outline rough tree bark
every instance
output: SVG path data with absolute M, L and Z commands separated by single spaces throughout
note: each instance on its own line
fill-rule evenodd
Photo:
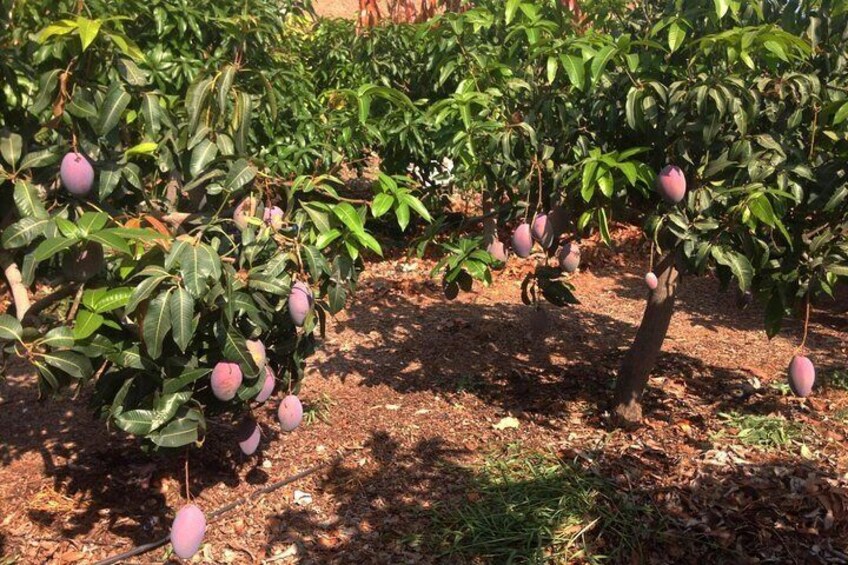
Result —
M 614 400 L 614 413 L 619 425 L 630 426 L 638 425 L 642 419 L 641 398 L 649 376 L 654 367 L 666 336 L 674 309 L 674 302 L 678 287 L 680 276 L 677 266 L 678 254 L 672 251 L 661 259 L 654 270 L 658 280 L 658 287 L 650 292 L 643 317 L 635 338 L 621 365 L 617 379 Z

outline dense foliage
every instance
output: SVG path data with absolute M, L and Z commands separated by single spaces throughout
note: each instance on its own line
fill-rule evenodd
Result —
M 0 39 L 5 84 L 0 109 L 3 203 L 3 265 L 8 276 L 19 271 L 20 284 L 47 292 L 47 296 L 30 307 L 26 294 L 15 303 L 17 318 L 7 314 L 0 317 L 0 337 L 9 342 L 7 351 L 27 359 L 37 368 L 43 390 L 50 393 L 72 382 L 96 381 L 95 409 L 114 425 L 162 447 L 177 447 L 202 439 L 206 414 L 245 408 L 263 389 L 266 364 L 276 375 L 279 390 L 298 391 L 305 363 L 329 314 L 340 311 L 355 284 L 363 251 L 381 254 L 380 245 L 365 229 L 366 215 L 381 216 L 394 209 L 402 226 L 409 222 L 410 210 L 428 216 L 404 180 L 382 175 L 372 200 L 347 199 L 336 191 L 343 185 L 331 175 L 342 156 L 332 142 L 346 123 L 358 123 L 358 113 L 330 109 L 319 94 L 297 95 L 300 73 L 290 48 L 287 21 L 303 12 L 296 5 L 264 1 L 194 5 L 184 2 L 17 2 Z M 237 363 L 244 378 L 234 400 L 222 401 L 208 383 L 218 362 Z M 296 280 L 317 298 L 305 321 L 290 313 L 289 296 Z M 352 159 L 357 149 L 352 145 L 345 154 Z
M 420 111 L 401 108 L 385 113 L 378 128 L 386 141 L 380 151 L 398 169 L 409 161 L 425 164 L 449 155 L 458 164 L 453 173 L 459 186 L 488 194 L 506 221 L 563 205 L 570 217 L 572 235 L 578 238 L 597 228 L 606 240 L 612 218 L 642 221 L 660 249 L 681 248 L 689 272 L 715 271 L 726 283 L 734 276 L 743 290 L 754 289 L 768 305 L 766 327 L 774 335 L 785 313 L 811 293 L 831 294 L 839 276 L 846 276 L 846 127 L 848 112 L 845 37 L 848 30 L 845 1 L 647 2 L 632 10 L 627 2 L 585 2 L 579 27 L 563 2 L 505 2 L 480 2 L 464 13 L 444 15 L 425 27 L 377 27 L 357 37 L 345 22 L 323 23 L 311 38 L 312 67 L 329 60 L 335 64 L 320 71 L 321 87 L 339 87 L 350 81 L 380 82 L 406 92 Z M 683 168 L 690 188 L 682 206 L 666 206 L 653 192 L 655 174 L 669 162 Z M 328 49 L 346 34 L 350 37 L 350 51 Z

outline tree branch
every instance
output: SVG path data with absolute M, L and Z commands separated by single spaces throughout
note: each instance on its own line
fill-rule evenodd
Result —
M 27 312 L 25 318 L 29 319 L 34 317 L 57 301 L 72 295 L 77 291 L 77 284 L 68 284 L 34 302 Z
M 9 285 L 15 307 L 16 315 L 20 321 L 30 308 L 30 301 L 27 289 L 23 282 L 23 278 L 17 265 L 10 254 L 4 252 L 0 254 L 0 266 L 3 270 Z

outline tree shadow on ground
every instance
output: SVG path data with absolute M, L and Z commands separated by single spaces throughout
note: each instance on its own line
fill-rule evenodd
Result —
M 354 306 L 334 330 L 340 333 L 348 328 L 355 337 L 342 343 L 326 343 L 323 355 L 311 365 L 324 375 L 357 376 L 364 387 L 386 385 L 402 393 L 426 391 L 444 395 L 467 393 L 508 412 L 550 418 L 568 411 L 573 402 L 587 403 L 597 418 L 607 409 L 618 365 L 637 328 L 632 324 L 579 306 L 560 308 L 545 305 L 547 330 L 535 333 L 533 326 L 534 308 L 519 304 L 485 303 L 485 294 L 476 296 L 477 302 L 446 301 L 428 284 L 401 287 L 378 278 L 363 292 L 372 294 L 362 305 Z M 696 403 L 726 409 L 751 399 L 762 401 L 769 391 L 754 394 L 748 382 L 756 375 L 746 370 L 711 365 L 695 357 L 672 350 L 661 353 L 655 374 L 679 382 L 683 390 L 673 396 L 663 388 L 649 387 L 644 402 L 653 416 L 662 417 L 677 403 Z
M 372 281 L 339 329 L 351 328 L 360 339 L 350 347 L 332 345 L 314 366 L 325 373 L 358 374 L 365 386 L 386 385 L 402 393 L 425 391 L 446 395 L 471 394 L 488 404 L 535 420 L 539 425 L 559 427 L 556 417 L 575 408 L 586 412 L 589 425 L 601 428 L 615 369 L 636 328 L 632 324 L 582 308 L 548 309 L 548 329 L 540 335 L 531 329 L 531 307 L 487 302 L 484 294 L 474 296 L 478 303 L 434 301 L 435 284 L 418 279 L 400 296 L 397 281 Z M 166 479 L 181 484 L 184 470 L 182 458 L 146 454 L 122 432 L 111 432 L 84 407 L 85 394 L 77 400 L 67 397 L 44 403 L 36 401 L 36 386 L 28 366 L 11 365 L 0 388 L 5 415 L 0 453 L 0 465 L 10 465 L 30 452 L 40 454 L 51 492 L 86 500 L 83 508 L 63 514 L 32 508 L 31 519 L 65 537 L 95 534 L 107 515 L 105 529 L 139 544 L 166 533 L 173 509 L 155 485 Z M 750 394 L 746 388 L 748 372 L 709 365 L 696 358 L 673 351 L 661 354 L 657 373 L 678 387 L 651 387 L 644 401 L 652 418 L 672 422 L 681 409 L 700 404 L 727 411 L 755 402 L 758 411 L 778 411 L 791 418 L 792 412 L 767 393 Z M 216 485 L 239 486 L 240 457 L 234 451 L 233 431 L 224 423 L 202 450 L 191 455 L 192 474 L 191 491 L 196 496 Z M 437 438 L 421 443 L 412 453 L 398 456 L 422 474 L 396 477 L 433 493 L 429 503 L 450 499 L 463 483 L 441 480 L 452 473 L 466 474 L 447 461 L 447 446 Z M 387 461 L 399 452 L 388 435 L 374 435 L 374 459 Z M 269 476 L 256 466 L 245 477 L 250 484 L 264 484 Z M 377 520 L 361 536 L 382 536 L 384 526 Z M 265 429 L 264 446 L 275 442 L 276 430 Z M 392 492 L 392 476 L 385 476 L 388 492 Z M 361 503 L 376 500 L 366 492 Z M 417 512 L 414 500 L 408 510 Z
M 612 563 L 721 563 L 770 562 L 793 563 L 840 562 L 848 538 L 848 483 L 833 470 L 778 455 L 767 463 L 749 464 L 701 462 L 696 466 L 671 454 L 620 453 L 602 450 L 574 460 L 563 460 L 549 454 L 528 453 L 515 444 L 491 453 L 483 465 L 469 466 L 457 462 L 462 453 L 448 448 L 436 437 L 405 448 L 386 431 L 375 432 L 366 447 L 369 464 L 338 463 L 320 484 L 338 503 L 337 512 L 328 520 L 313 509 L 294 507 L 269 520 L 268 545 L 293 542 L 302 548 L 300 563 L 386 563 L 390 562 L 465 563 L 521 563 L 591 561 L 605 556 Z
M 84 391 L 78 399 L 67 393 L 48 400 L 39 400 L 34 372 L 24 364 L 16 363 L 7 370 L 2 388 L 4 414 L 18 416 L 3 418 L 3 441 L 0 445 L 0 463 L 4 466 L 15 464 L 30 453 L 38 453 L 44 470 L 26 474 L 25 489 L 33 491 L 24 509 L 30 521 L 50 531 L 61 540 L 87 535 L 93 538 L 105 530 L 134 544 L 145 543 L 167 534 L 174 511 L 159 487 L 164 480 L 184 485 L 184 450 L 148 453 L 140 442 L 119 431 L 110 431 L 104 422 L 95 417 L 87 406 L 90 391 Z M 239 469 L 245 461 L 237 447 L 235 425 L 226 421 L 209 422 L 212 427 L 205 449 L 191 449 L 191 492 L 194 497 L 219 484 L 234 488 L 240 485 Z M 255 457 L 246 478 L 251 485 L 267 482 L 268 476 L 257 466 L 262 458 Z M 275 430 L 262 429 L 266 438 L 274 438 L 280 434 Z

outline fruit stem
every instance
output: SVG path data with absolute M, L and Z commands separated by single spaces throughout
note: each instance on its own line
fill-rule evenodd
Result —
M 804 327 L 802 341 L 798 348 L 798 352 L 803 353 L 807 339 L 809 322 L 810 312 L 810 296 L 809 291 L 806 296 L 805 314 Z
M 651 243 L 649 259 L 649 272 L 653 272 L 654 259 L 655 249 L 655 243 L 652 237 Z
M 185 482 L 186 498 L 189 503 L 191 501 L 191 497 L 189 483 L 189 449 L 186 447 L 184 468 L 185 474 Z

